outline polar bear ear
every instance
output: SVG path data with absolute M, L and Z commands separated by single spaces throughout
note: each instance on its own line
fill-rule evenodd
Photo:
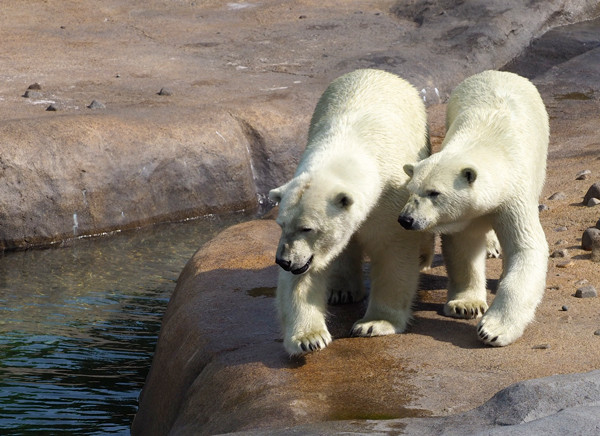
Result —
M 465 178 L 469 184 L 470 185 L 476 180 L 477 176 L 477 172 L 472 168 L 464 168 L 461 172 L 461 176 Z
M 285 185 L 280 187 L 273 189 L 269 192 L 268 196 L 271 201 L 276 203 L 280 203 L 283 195 L 283 189 Z
M 409 177 L 413 177 L 414 171 L 414 165 L 412 164 L 407 164 L 403 166 L 404 173 L 405 172 Z
M 337 194 L 334 200 L 334 204 L 343 209 L 347 209 L 352 205 L 354 201 L 351 196 L 347 193 L 343 192 L 339 192 L 341 193 Z

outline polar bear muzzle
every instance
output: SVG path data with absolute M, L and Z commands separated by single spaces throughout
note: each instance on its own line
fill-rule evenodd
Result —
M 292 269 L 293 266 L 291 260 L 286 260 L 280 257 L 276 257 L 276 263 L 283 269 L 290 272 L 295 275 L 299 275 L 305 273 L 310 267 L 313 260 L 314 256 L 311 256 L 305 265 L 299 268 Z

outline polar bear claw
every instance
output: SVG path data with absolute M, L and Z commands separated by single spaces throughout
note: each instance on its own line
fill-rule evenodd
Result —
M 332 338 L 329 332 L 325 329 L 317 330 L 304 334 L 293 336 L 288 343 L 284 344 L 286 349 L 290 355 L 300 355 L 315 351 L 321 350 L 327 347 L 332 342 Z
M 458 300 L 452 300 L 447 302 L 444 307 L 444 311 L 445 315 L 457 318 L 472 319 L 481 317 L 488 308 L 487 302 L 480 300 L 468 300 L 460 299 Z

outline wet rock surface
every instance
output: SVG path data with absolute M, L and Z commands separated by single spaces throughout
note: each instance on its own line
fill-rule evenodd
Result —
M 0 212 L 0 250 L 47 244 L 71 237 L 218 212 L 258 208 L 269 189 L 282 183 L 293 172 L 304 143 L 310 115 L 318 97 L 329 81 L 345 72 L 362 67 L 380 68 L 398 73 L 417 86 L 428 105 L 443 102 L 453 87 L 466 76 L 489 68 L 500 68 L 514 58 L 534 39 L 552 27 L 581 20 L 598 13 L 596 1 L 493 2 L 417 1 L 333 1 L 325 5 L 315 1 L 291 2 L 280 0 L 261 2 L 176 2 L 157 0 L 134 4 L 120 0 L 109 0 L 100 7 L 92 2 L 64 2 L 59 6 L 28 0 L 3 5 L 4 25 L 0 31 L 4 57 L 0 95 L 0 167 L 8 183 L 0 184 L 0 203 L 11 205 Z M 595 43 L 589 31 L 569 46 L 567 58 L 583 52 Z M 21 96 L 31 83 L 39 84 L 29 99 Z M 88 110 L 93 99 L 103 103 L 105 108 Z M 167 89 L 171 95 L 160 95 L 159 89 Z
M 468 434 L 492 429 L 499 434 L 536 434 L 540 429 L 569 428 L 569 434 L 585 434 L 598 424 L 597 403 L 600 396 L 600 373 L 579 374 L 600 366 L 600 348 L 597 343 L 599 305 L 573 297 L 574 282 L 550 275 L 546 296 L 533 323 L 518 342 L 505 348 L 487 348 L 477 341 L 474 321 L 451 319 L 443 316 L 446 282 L 444 269 L 438 253 L 432 270 L 423 275 L 412 324 L 405 334 L 374 338 L 350 338 L 351 325 L 365 311 L 365 302 L 330 307 L 330 328 L 336 340 L 325 350 L 291 360 L 283 350 L 273 303 L 278 268 L 273 263 L 279 230 L 273 220 L 261 220 L 230 227 L 196 253 L 183 271 L 165 316 L 153 364 L 141 397 L 140 408 L 133 425 L 132 434 L 214 434 L 230 432 L 249 434 L 331 434 L 343 431 L 357 431 L 362 433 L 437 434 L 444 428 L 451 434 Z M 488 276 L 493 289 L 501 271 L 501 259 L 489 259 Z M 521 383 L 502 391 L 513 383 L 545 376 L 571 373 L 575 375 Z M 587 276 L 597 283 L 598 272 Z

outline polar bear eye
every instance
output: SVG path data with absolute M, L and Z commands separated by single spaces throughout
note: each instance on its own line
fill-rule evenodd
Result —
M 440 192 L 438 191 L 432 190 L 427 192 L 427 196 L 430 198 L 435 198 L 439 196 L 440 194 Z
M 300 231 L 303 233 L 309 233 L 313 231 L 313 229 L 309 227 L 301 227 Z

